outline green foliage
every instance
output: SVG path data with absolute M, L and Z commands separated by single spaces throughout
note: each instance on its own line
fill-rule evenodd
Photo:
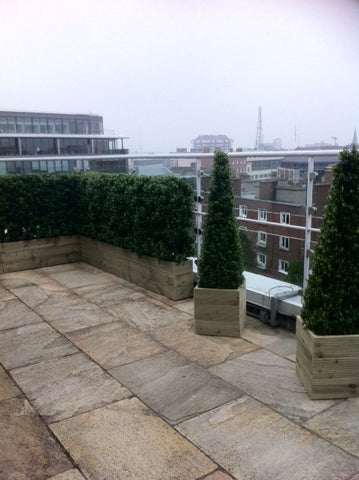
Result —
M 201 256 L 198 261 L 199 288 L 237 289 L 244 281 L 242 261 L 242 252 L 236 220 L 233 212 L 234 204 L 234 198 L 228 157 L 224 152 L 216 151 L 214 159 L 214 166 L 211 181 L 207 215 L 205 219 Z
M 291 261 L 289 264 L 288 270 L 288 274 L 286 280 L 290 283 L 297 285 L 301 287 L 303 286 L 304 262 L 300 261 Z
M 43 174 L 45 175 L 24 175 L 4 176 L 0 177 L 0 242 L 15 241 L 49 237 L 61 235 L 72 235 L 77 231 L 80 219 L 78 207 L 80 195 L 79 186 L 74 175 L 55 176 Z
M 96 173 L 82 174 L 77 173 L 66 175 L 17 175 L 0 177 L 0 242 L 7 242 L 64 235 L 81 234 L 108 243 L 128 249 L 140 255 L 149 255 L 158 259 L 179 262 L 193 254 L 193 241 L 189 232 L 192 220 L 192 190 L 185 180 L 173 176 L 163 177 L 139 177 L 121 174 L 104 174 Z
M 242 246 L 243 258 L 243 267 L 246 271 L 254 273 L 258 273 L 257 258 L 256 253 L 253 248 L 252 244 L 245 230 L 239 229 L 239 233 L 240 241 Z
M 312 268 L 312 274 L 309 278 L 307 288 L 304 295 L 304 306 L 302 312 L 303 324 L 318 335 L 338 335 L 359 334 L 359 311 L 358 306 L 359 284 L 359 156 L 357 148 L 353 147 L 352 151 L 344 150 L 340 155 L 339 162 L 333 169 L 333 181 L 329 196 L 328 203 L 324 214 L 319 243 L 316 248 Z

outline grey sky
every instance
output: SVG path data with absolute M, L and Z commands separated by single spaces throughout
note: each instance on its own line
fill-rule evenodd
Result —
M 0 0 L 0 109 L 94 113 L 103 115 L 105 128 L 130 137 L 126 144 L 132 151 L 155 152 L 172 152 L 178 147 L 190 147 L 190 141 L 200 134 L 225 134 L 234 139 L 234 146 L 254 147 L 258 108 L 262 105 L 264 141 L 268 142 L 279 136 L 287 148 L 293 147 L 295 127 L 299 145 L 319 141 L 331 142 L 334 135 L 340 144 L 350 143 L 355 128 L 359 126 L 359 0 Z

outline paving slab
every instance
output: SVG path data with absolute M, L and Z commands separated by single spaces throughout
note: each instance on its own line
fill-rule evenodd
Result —
M 175 305 L 174 303 L 174 307 L 181 311 L 182 311 L 192 316 L 194 316 L 194 303 L 193 298 L 190 298 L 190 299 L 179 302 L 178 301 Z
M 189 319 L 189 315 L 170 306 L 164 304 L 154 299 L 143 296 L 142 298 L 134 298 L 124 299 L 120 302 L 113 303 L 109 303 L 105 306 L 108 310 L 131 325 L 145 332 L 150 332 L 154 329 L 163 327 Z
M 15 398 L 8 400 L 0 401 L 0 479 L 5 480 L 44 480 L 57 474 L 71 469 L 72 465 L 58 443 L 50 433 L 45 425 L 25 398 Z
M 194 446 L 180 435 L 162 420 L 154 415 L 149 409 L 136 398 L 132 398 L 115 403 L 51 425 L 50 427 L 86 476 L 98 480 L 117 480 L 121 479 L 132 480 L 195 480 L 215 470 L 217 466 Z
M 52 358 L 56 358 L 78 352 L 77 349 L 66 339 L 60 335 L 52 328 L 44 322 L 22 326 L 18 328 L 0 332 L 0 361 L 7 370 L 24 366 L 46 360 Z
M 325 480 L 346 480 L 359 471 L 359 460 L 314 435 L 305 429 L 280 415 L 254 399 L 245 396 L 235 401 L 186 421 L 175 428 L 227 471 L 236 478 L 243 480 L 302 480 L 306 479 Z
M 1 365 L 0 366 L 0 401 L 3 400 L 9 399 L 22 394 L 22 393 L 8 375 Z
M 96 271 L 86 267 L 63 271 L 59 271 L 48 274 L 51 278 L 56 280 L 69 288 L 73 288 L 88 285 L 96 284 L 111 283 L 111 279 L 105 276 L 101 270 Z
M 0 279 L 0 285 L 6 288 L 14 288 L 26 285 L 33 284 L 40 284 L 44 281 L 44 277 L 42 273 L 42 269 L 40 270 L 26 270 L 24 271 L 1 274 Z
M 143 333 L 118 320 L 101 326 L 83 329 L 68 333 L 67 337 L 82 350 L 86 353 L 104 368 L 108 369 L 163 352 L 165 349 L 162 345 Z
M 100 306 L 105 306 L 105 307 L 119 303 L 124 299 L 132 300 L 144 297 L 144 294 L 133 289 L 119 282 L 113 282 L 115 283 L 98 284 L 75 288 L 74 291 L 83 298 L 87 299 L 92 302 Z
M 345 450 L 359 457 L 359 398 L 353 398 L 341 402 L 338 404 L 308 420 L 304 424 L 307 428 L 333 443 L 339 446 Z
M 83 262 L 72 262 L 74 263 L 69 263 L 50 266 L 44 267 L 39 268 L 38 270 L 41 274 L 49 276 L 54 273 L 56 273 L 74 270 L 81 270 L 85 268 L 91 268 L 91 266 L 90 265 Z
M 73 331 L 114 321 L 116 318 L 108 312 L 93 304 L 74 295 L 59 298 L 51 298 L 34 309 L 45 319 L 45 320 L 62 333 L 72 332 Z
M 8 289 L 1 287 L 0 288 L 0 301 L 4 301 L 8 300 L 15 299 L 15 297 Z
M 17 299 L 13 299 L 15 300 L 0 301 L 0 330 L 4 330 L 11 329 L 21 326 L 29 324 L 41 322 L 43 319 L 20 301 Z
M 57 299 L 58 302 L 62 302 L 65 297 L 71 297 L 71 293 L 65 288 L 56 282 L 47 281 L 40 285 L 27 285 L 19 287 L 13 288 L 11 290 L 14 295 L 27 305 L 32 308 L 36 308 L 45 303 L 51 299 Z
M 296 352 L 296 339 L 295 334 L 286 330 L 278 328 L 274 328 L 253 317 L 247 316 L 246 321 L 245 328 L 242 334 L 242 338 L 284 357 L 289 357 L 293 358 L 293 356 Z
M 261 401 L 283 415 L 297 422 L 301 422 L 322 411 L 332 406 L 335 402 L 331 400 L 311 400 L 297 377 L 295 370 L 295 364 L 288 360 L 265 350 L 262 349 L 225 362 L 219 365 L 210 368 L 211 372 L 236 386 L 249 395 Z
M 233 477 L 229 475 L 218 470 L 217 471 L 208 475 L 204 477 L 203 476 L 203 480 L 233 480 Z
M 210 373 L 205 369 L 191 363 L 188 359 L 174 351 L 169 351 L 126 365 L 111 369 L 110 373 L 156 412 L 166 418 L 169 423 L 175 424 L 189 417 L 216 407 L 241 396 L 241 392 L 236 388 Z
M 193 318 L 189 318 L 188 320 L 165 327 L 158 328 L 152 331 L 152 336 L 162 343 L 184 355 L 192 361 L 206 368 L 258 349 L 259 347 L 241 338 L 198 335 L 195 332 L 195 323 Z
M 85 479 L 77 469 L 71 469 L 66 472 L 62 473 L 59 474 L 54 476 L 47 480 L 83 480 Z
M 130 396 L 130 392 L 107 374 L 96 364 L 81 353 L 59 358 L 53 359 L 23 368 L 12 370 L 13 377 L 40 414 L 48 423 L 64 419 Z

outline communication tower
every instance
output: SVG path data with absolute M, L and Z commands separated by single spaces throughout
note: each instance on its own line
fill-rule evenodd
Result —
M 263 150 L 263 137 L 262 118 L 262 112 L 261 105 L 258 110 L 258 114 L 257 127 L 256 139 L 255 150 Z

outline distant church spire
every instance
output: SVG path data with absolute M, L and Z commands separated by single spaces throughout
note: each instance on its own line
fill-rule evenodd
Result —
M 358 147 L 358 143 L 357 132 L 356 128 L 355 128 L 353 136 L 352 145 L 357 145 Z

